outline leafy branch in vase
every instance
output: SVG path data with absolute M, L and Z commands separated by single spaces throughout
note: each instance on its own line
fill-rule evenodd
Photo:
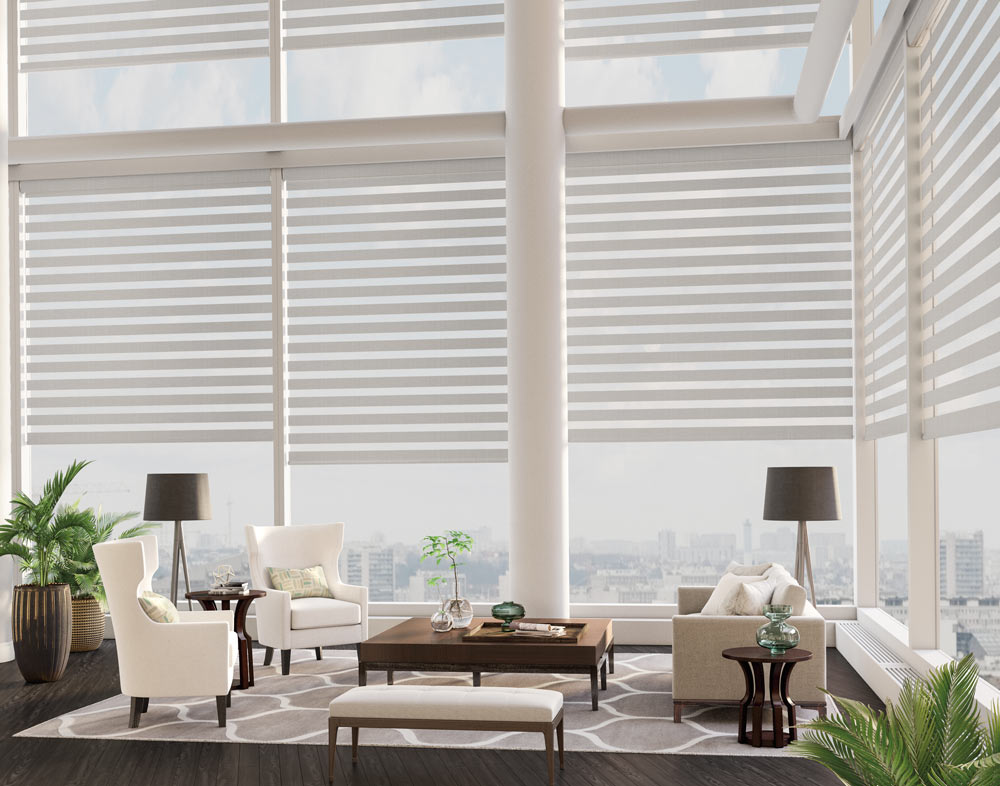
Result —
M 421 562 L 429 558 L 433 558 L 438 566 L 447 560 L 450 564 L 450 568 L 453 575 L 454 599 L 458 601 L 458 572 L 457 568 L 464 564 L 457 561 L 461 553 L 470 553 L 473 545 L 473 538 L 465 532 L 454 530 L 448 530 L 442 535 L 429 535 L 424 537 L 422 541 L 422 549 Z M 447 583 L 446 576 L 431 576 L 426 583 L 431 586 L 439 586 Z

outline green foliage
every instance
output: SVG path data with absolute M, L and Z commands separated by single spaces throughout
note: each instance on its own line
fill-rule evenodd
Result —
M 896 703 L 888 705 L 884 713 L 860 703 L 837 698 L 842 713 L 802 725 L 803 739 L 792 744 L 794 751 L 826 767 L 848 786 L 1000 786 L 1000 722 L 997 707 L 982 724 L 975 692 L 980 674 L 971 655 L 931 671 L 927 679 L 907 680 Z
M 473 541 L 472 537 L 465 532 L 454 530 L 448 530 L 442 535 L 433 535 L 425 536 L 422 541 L 422 549 L 421 562 L 429 558 L 435 559 L 435 563 L 439 566 L 445 561 L 449 561 L 454 581 L 453 586 L 456 599 L 458 595 L 458 567 L 464 564 L 457 561 L 461 553 L 468 553 L 472 551 Z M 428 579 L 428 584 L 432 586 L 439 586 L 448 582 L 444 576 L 435 576 Z
M 64 547 L 71 542 L 81 528 L 85 519 L 84 512 L 70 508 L 59 508 L 59 503 L 65 491 L 75 478 L 90 462 L 74 460 L 65 472 L 57 472 L 45 485 L 39 499 L 35 501 L 22 492 L 17 493 L 11 503 L 12 507 L 10 516 L 4 525 L 0 525 L 0 555 L 10 554 L 19 559 L 23 569 L 30 573 L 34 584 L 45 586 L 51 583 L 53 567 Z
M 80 511 L 75 504 L 62 509 L 57 513 L 79 514 L 80 524 L 75 536 L 62 548 L 53 568 L 56 582 L 69 584 L 73 597 L 96 597 L 103 603 L 105 599 L 104 588 L 93 551 L 93 545 L 113 539 L 117 527 L 138 516 L 138 512 L 118 513 L 102 513 L 91 508 Z M 145 534 L 156 525 L 144 522 L 118 533 L 117 538 L 123 539 Z

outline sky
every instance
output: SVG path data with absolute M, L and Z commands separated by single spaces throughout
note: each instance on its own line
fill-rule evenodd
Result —
M 665 527 L 683 533 L 740 530 L 745 517 L 759 523 L 766 466 L 778 464 L 834 464 L 839 468 L 844 522 L 821 527 L 851 533 L 852 450 L 850 440 L 833 443 L 682 443 L 659 445 L 572 445 L 570 452 L 570 537 L 651 540 Z M 480 41 L 432 43 L 293 52 L 288 55 L 288 120 L 293 121 L 501 110 L 503 106 L 503 44 L 498 38 Z M 28 127 L 32 135 L 258 123 L 268 121 L 267 64 L 257 59 L 34 73 L 28 76 Z M 434 529 L 489 527 L 503 534 L 507 520 L 507 473 L 504 464 L 329 467 L 291 468 L 292 523 L 349 522 L 348 539 L 414 540 Z M 242 542 L 242 524 L 270 524 L 273 507 L 271 446 L 244 445 L 36 447 L 31 450 L 31 486 L 37 489 L 47 476 L 77 456 L 96 459 L 72 493 L 86 492 L 86 503 L 114 510 L 141 509 L 145 472 L 205 471 L 210 473 L 216 518 L 198 528 L 233 527 L 233 539 Z M 786 94 L 794 93 L 805 50 L 771 51 L 569 62 L 566 72 L 567 105 L 591 105 Z M 823 114 L 838 114 L 848 94 L 847 59 L 844 55 L 825 104 Z

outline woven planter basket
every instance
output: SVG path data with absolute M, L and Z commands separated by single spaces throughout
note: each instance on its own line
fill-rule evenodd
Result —
M 84 652 L 96 650 L 103 640 L 105 628 L 105 615 L 98 599 L 92 598 L 73 598 L 72 603 L 72 633 L 71 652 Z

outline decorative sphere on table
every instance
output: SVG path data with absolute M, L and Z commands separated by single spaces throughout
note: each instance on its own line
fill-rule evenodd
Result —
M 511 622 L 521 619 L 525 616 L 525 609 L 522 605 L 512 601 L 507 601 L 494 605 L 491 610 L 492 616 L 496 619 L 503 621 L 502 630 L 508 632 L 512 630 L 511 626 Z
M 216 568 L 212 575 L 214 581 L 213 586 L 218 587 L 223 586 L 235 578 L 235 573 L 231 565 L 221 564 L 216 567 Z
M 756 634 L 756 639 L 759 646 L 770 650 L 772 655 L 780 655 L 799 644 L 800 638 L 798 630 L 786 621 L 791 615 L 792 609 L 791 605 L 770 604 L 763 606 L 763 615 L 768 618 L 769 622 L 759 628 Z

